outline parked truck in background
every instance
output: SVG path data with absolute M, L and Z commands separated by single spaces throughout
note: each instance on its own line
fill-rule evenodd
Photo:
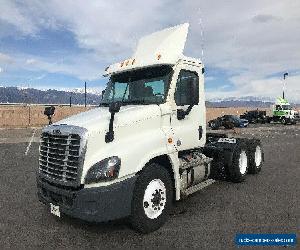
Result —
M 206 114 L 204 88 L 204 65 L 200 60 L 182 55 L 188 31 L 188 23 L 154 33 L 142 38 L 132 58 L 112 65 L 107 68 L 105 74 L 109 79 L 100 107 L 67 118 L 44 128 L 41 135 L 39 165 L 37 173 L 37 192 L 40 201 L 49 206 L 49 213 L 59 216 L 63 214 L 89 221 L 100 222 L 126 217 L 134 229 L 146 234 L 161 227 L 167 219 L 173 202 L 180 200 L 209 184 L 214 179 L 223 177 L 234 182 L 244 181 L 248 173 L 259 173 L 263 163 L 263 151 L 260 141 L 255 139 L 235 138 L 220 134 L 206 133 Z
M 261 110 L 255 109 L 257 110 L 253 110 L 247 111 L 239 116 L 241 119 L 245 119 L 249 121 L 249 123 L 261 123 L 263 124 L 267 122 L 267 117 L 266 112 L 265 110 Z
M 267 118 L 267 122 L 279 122 L 286 125 L 287 124 L 296 124 L 296 122 L 299 118 L 299 114 L 296 110 L 295 111 L 287 100 L 280 97 L 278 97 L 274 105 L 271 106 L 271 110 L 272 116 L 268 117 Z

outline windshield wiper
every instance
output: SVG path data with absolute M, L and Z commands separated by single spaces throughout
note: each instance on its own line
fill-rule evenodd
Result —
M 123 105 L 136 104 L 145 104 L 146 103 L 144 99 L 140 99 L 142 100 L 135 100 L 123 101 L 122 103 Z

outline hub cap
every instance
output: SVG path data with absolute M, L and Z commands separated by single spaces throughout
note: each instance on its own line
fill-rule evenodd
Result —
M 154 219 L 161 215 L 166 203 L 166 189 L 164 183 L 159 179 L 153 179 L 148 185 L 145 191 L 143 201 L 143 205 L 146 216 L 151 219 Z
M 240 172 L 243 176 L 246 173 L 247 169 L 247 155 L 245 151 L 244 150 L 240 153 L 239 164 Z
M 255 161 L 256 167 L 260 166 L 262 161 L 262 154 L 261 147 L 259 146 L 256 147 L 255 156 Z

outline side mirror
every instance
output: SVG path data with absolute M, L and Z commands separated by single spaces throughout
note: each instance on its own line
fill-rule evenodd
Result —
M 179 120 L 183 120 L 185 118 L 186 114 L 186 112 L 182 109 L 178 109 L 177 112 L 177 119 Z
M 118 113 L 120 111 L 121 103 L 122 102 L 112 102 L 111 104 L 110 102 L 109 108 L 109 112 L 112 113 Z

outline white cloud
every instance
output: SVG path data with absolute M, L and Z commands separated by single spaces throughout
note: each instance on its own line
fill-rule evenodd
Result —
M 21 67 L 28 70 L 33 71 L 44 71 L 50 73 L 60 73 L 75 76 L 82 80 L 93 80 L 97 79 L 102 78 L 102 72 L 104 72 L 103 66 L 99 66 L 105 64 L 94 54 L 87 53 L 83 54 L 77 54 L 76 57 L 71 56 L 67 56 L 62 60 L 55 60 L 52 58 L 48 58 L 36 57 L 28 59 L 23 64 L 21 58 L 28 56 L 26 55 L 19 55 Z
M 10 56 L 6 54 L 0 52 L 0 64 L 10 64 L 14 62 L 13 58 Z
M 31 59 L 27 59 L 25 63 L 28 65 L 36 64 L 37 62 L 37 60 L 32 58 Z
M 300 70 L 300 2 L 292 0 L 279 1 L 265 0 L 254 0 L 250 2 L 235 0 L 225 2 L 220 0 L 202 1 L 172 1 L 166 0 L 136 1 L 91 1 L 67 0 L 63 1 L 55 0 L 44 2 L 33 0 L 22 3 L 18 2 L 2 0 L 0 22 L 1 27 L 12 27 L 19 32 L 19 36 L 38 36 L 41 29 L 64 29 L 72 32 L 79 46 L 87 51 L 71 57 L 67 58 L 62 62 L 52 58 L 36 58 L 26 54 L 27 60 L 22 67 L 33 70 L 44 70 L 48 72 L 60 72 L 76 76 L 82 79 L 94 79 L 100 76 L 103 69 L 106 65 L 130 56 L 139 37 L 147 33 L 169 26 L 188 21 L 191 25 L 186 50 L 187 54 L 196 57 L 201 57 L 202 25 L 204 30 L 204 63 L 209 67 L 218 68 L 232 76 L 230 79 L 236 88 L 234 92 L 230 93 L 224 88 L 216 89 L 215 93 L 222 95 L 247 95 L 251 93 L 258 95 L 278 95 L 281 89 L 273 86 L 278 79 L 267 77 L 281 71 L 293 71 Z M 290 94 L 291 98 L 300 99 L 297 84 L 293 82 L 299 79 L 299 74 L 290 77 L 290 87 L 295 89 Z M 3 28 L 0 32 L 0 38 L 6 32 L 11 36 L 11 29 Z M 29 63 L 31 59 L 36 63 Z M 214 76 L 209 76 L 211 81 Z
M 283 80 L 277 77 L 274 77 L 266 79 L 252 80 L 244 79 L 248 83 L 232 91 L 223 91 L 222 86 L 214 91 L 210 90 L 207 94 L 207 97 L 210 99 L 230 97 L 253 96 L 264 98 L 265 97 L 269 97 L 274 99 L 282 95 L 283 85 Z M 286 79 L 285 95 L 288 100 L 292 102 L 299 102 L 300 98 L 300 74 L 291 76 Z
M 204 79 L 207 81 L 211 81 L 215 80 L 215 77 L 211 76 L 209 76 Z

